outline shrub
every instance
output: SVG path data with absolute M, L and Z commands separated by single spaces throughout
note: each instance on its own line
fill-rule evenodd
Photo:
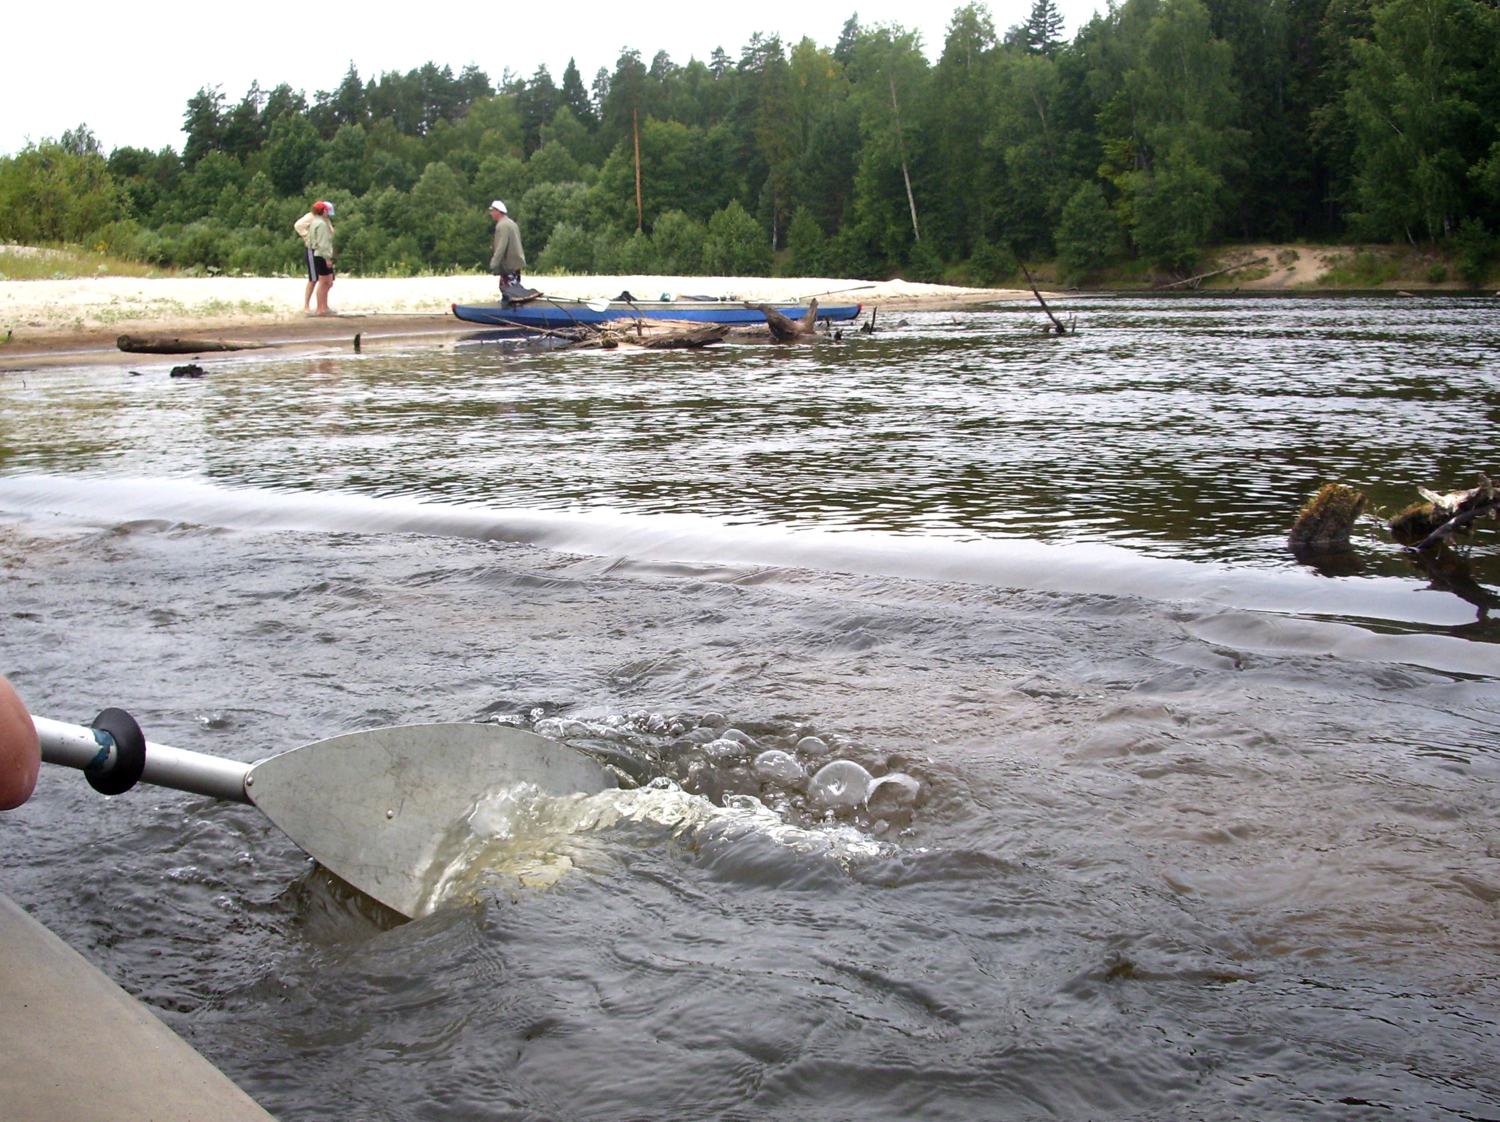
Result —
M 1496 239 L 1488 231 L 1482 221 L 1474 217 L 1468 217 L 1463 220 L 1453 236 L 1453 241 L 1459 251 L 1457 266 L 1459 273 L 1470 287 L 1477 288 L 1483 284 L 1497 248 Z
M 706 228 L 681 211 L 674 210 L 664 213 L 656 220 L 651 237 L 657 267 L 664 275 L 700 275 L 703 270 L 703 253 L 706 236 Z
M 912 280 L 923 283 L 942 283 L 944 264 L 941 257 L 929 240 L 913 243 L 909 253 L 909 270 Z
M 828 274 L 828 247 L 826 235 L 810 208 L 800 205 L 794 213 L 788 229 L 787 244 L 789 251 L 789 265 L 792 275 L 811 277 Z
M 969 261 L 970 269 L 976 280 L 986 285 L 996 285 L 1012 278 L 1019 268 L 1017 257 L 1008 246 L 980 238 L 973 247 Z
M 729 204 L 710 218 L 704 245 L 704 268 L 712 275 L 735 276 L 769 276 L 773 255 L 768 234 L 744 209 L 738 200 L 732 200 Z
M 546 250 L 538 257 L 537 268 L 539 272 L 557 274 L 587 274 L 594 270 L 593 240 L 586 230 L 573 223 L 559 222 L 553 228 L 547 241 Z

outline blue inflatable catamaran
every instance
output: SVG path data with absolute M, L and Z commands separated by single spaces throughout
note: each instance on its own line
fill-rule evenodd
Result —
M 554 301 L 534 298 L 524 303 L 509 302 L 493 305 L 452 305 L 452 312 L 460 320 L 493 327 L 535 330 L 557 330 L 622 320 L 642 319 L 740 326 L 764 325 L 768 318 L 759 310 L 742 304 L 709 300 L 638 301 L 620 300 L 592 302 Z M 863 305 L 817 307 L 816 318 L 821 322 L 842 322 L 857 319 Z M 777 311 L 793 320 L 801 320 L 808 312 L 808 305 L 773 305 Z

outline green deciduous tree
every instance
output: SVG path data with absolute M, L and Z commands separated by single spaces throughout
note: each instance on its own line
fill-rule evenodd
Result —
M 0 240 L 32 245 L 50 242 L 82 242 L 94 231 L 124 215 L 126 199 L 124 193 L 109 173 L 105 158 L 83 138 L 92 138 L 83 126 L 60 141 L 49 139 L 28 146 L 13 157 L 0 157 Z
M 1420 232 L 1434 238 L 1450 232 L 1474 204 L 1475 171 L 1483 165 L 1500 119 L 1500 11 L 1472 0 L 1392 0 L 1374 14 L 1374 39 L 1351 44 L 1353 62 L 1345 103 L 1355 131 L 1354 182 L 1359 210 L 1356 221 L 1366 234 L 1413 237 Z
M 299 193 L 312 178 L 325 146 L 311 122 L 301 113 L 283 115 L 272 125 L 265 148 L 266 168 L 273 184 L 280 194 L 287 196 Z
M 1059 260 L 1072 277 L 1080 277 L 1122 253 L 1124 249 L 1124 236 L 1114 209 L 1107 201 L 1101 184 L 1094 179 L 1079 184 L 1062 209 L 1058 226 L 1054 238 Z
M 703 252 L 704 268 L 709 275 L 738 276 L 770 276 L 772 251 L 768 232 L 748 214 L 738 200 L 733 200 L 709 219 Z
M 664 213 L 655 221 L 651 236 L 656 266 L 663 273 L 669 275 L 696 275 L 703 271 L 704 248 L 707 232 L 704 225 L 682 212 L 674 210 Z

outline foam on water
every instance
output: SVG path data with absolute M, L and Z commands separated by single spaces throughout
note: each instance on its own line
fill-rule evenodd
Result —
M 457 849 L 427 875 L 430 888 L 420 914 L 493 887 L 551 888 L 573 871 L 602 865 L 627 836 L 659 842 L 669 839 L 695 850 L 711 843 L 745 842 L 755 838 L 776 844 L 790 861 L 821 860 L 845 865 L 890 854 L 892 848 L 849 825 L 835 824 L 806 828 L 788 822 L 753 795 L 730 795 L 721 807 L 663 778 L 645 787 L 586 795 L 552 796 L 541 794 L 532 783 L 509 786 L 484 793 L 464 820 Z
M 1410 582 L 1384 576 L 1334 581 L 1304 570 L 1262 570 L 1149 556 L 1101 542 L 1062 546 L 1027 540 L 973 541 L 909 538 L 873 532 L 786 531 L 764 526 L 748 527 L 690 515 L 638 515 L 603 510 L 580 515 L 533 510 L 504 510 L 343 494 L 301 494 L 219 487 L 181 480 L 0 476 L 0 510 L 13 516 L 62 517 L 115 524 L 124 519 L 176 519 L 209 526 L 321 532 L 410 533 L 526 543 L 561 552 L 689 565 L 774 566 L 1075 593 L 1200 602 L 1243 610 L 1303 616 L 1329 616 L 1449 628 L 1471 623 L 1474 608 L 1458 597 L 1423 596 Z M 1337 655 L 1409 662 L 1442 670 L 1500 676 L 1500 644 L 1479 644 L 1438 635 L 1373 634 L 1360 651 L 1313 618 L 1291 624 L 1306 646 Z

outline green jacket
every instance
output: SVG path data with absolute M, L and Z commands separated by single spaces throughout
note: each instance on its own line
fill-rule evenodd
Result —
M 333 226 L 326 216 L 320 215 L 315 217 L 309 229 L 308 240 L 308 245 L 314 254 L 329 261 L 334 260 Z
M 496 222 L 493 244 L 493 250 L 489 268 L 492 274 L 519 272 L 526 264 L 519 231 L 515 222 L 506 215 Z

